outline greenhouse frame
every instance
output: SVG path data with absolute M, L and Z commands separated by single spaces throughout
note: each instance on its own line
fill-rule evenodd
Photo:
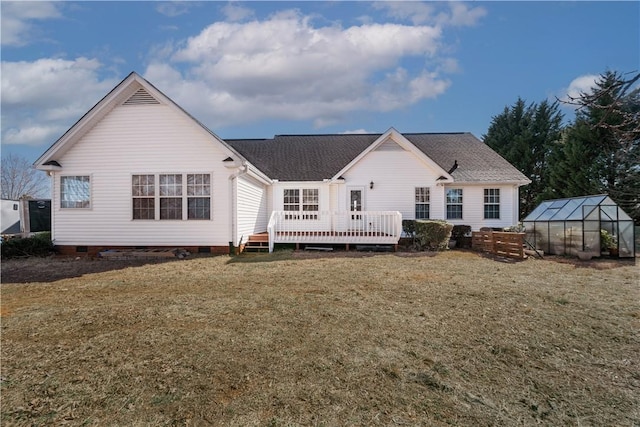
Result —
M 599 256 L 603 254 L 622 258 L 635 257 L 635 236 L 634 223 L 631 217 L 627 214 L 607 195 L 595 195 L 580 197 L 550 200 L 544 201 L 533 210 L 523 221 L 525 229 L 527 242 L 536 248 L 550 254 L 580 256 L 586 253 L 592 256 Z

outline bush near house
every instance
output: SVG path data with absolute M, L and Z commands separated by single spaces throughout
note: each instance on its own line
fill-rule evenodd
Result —
M 17 238 L 3 241 L 1 248 L 1 255 L 3 259 L 20 258 L 35 256 L 41 257 L 50 255 L 54 252 L 54 248 L 50 232 L 43 232 L 27 238 Z
M 472 240 L 472 227 L 469 225 L 454 225 L 451 234 L 451 239 L 456 240 L 456 247 L 461 248 L 471 248 Z
M 448 244 L 451 234 L 454 225 L 442 220 L 415 220 L 415 235 L 417 247 L 421 250 L 444 250 L 448 248 Z

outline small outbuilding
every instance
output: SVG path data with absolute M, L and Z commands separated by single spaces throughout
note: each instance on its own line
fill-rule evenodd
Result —
M 635 238 L 634 223 L 631 217 L 627 214 L 607 195 L 588 196 L 543 201 L 523 221 L 526 231 L 526 240 L 537 249 L 551 254 L 580 256 L 584 254 L 591 256 L 599 256 L 604 253 L 623 258 L 635 256 Z

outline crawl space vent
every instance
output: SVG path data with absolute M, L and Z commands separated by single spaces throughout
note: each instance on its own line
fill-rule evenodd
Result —
M 140 88 L 128 99 L 122 105 L 146 105 L 159 104 L 161 103 L 157 100 L 144 89 Z

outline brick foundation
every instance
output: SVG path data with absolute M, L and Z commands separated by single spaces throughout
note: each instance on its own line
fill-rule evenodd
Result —
M 58 254 L 63 256 L 86 257 L 94 258 L 97 257 L 99 252 L 106 250 L 124 250 L 147 249 L 162 249 L 169 250 L 178 248 L 186 250 L 195 255 L 229 255 L 229 246 L 92 246 L 80 245 L 76 246 L 66 245 L 56 245 L 55 248 Z

